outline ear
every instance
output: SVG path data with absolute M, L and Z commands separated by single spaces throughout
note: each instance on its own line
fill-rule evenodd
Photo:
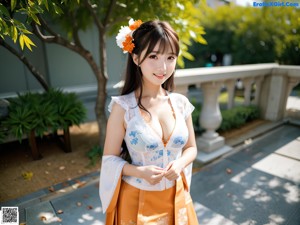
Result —
M 132 56 L 133 61 L 138 67 L 139 65 L 138 55 L 133 53 Z

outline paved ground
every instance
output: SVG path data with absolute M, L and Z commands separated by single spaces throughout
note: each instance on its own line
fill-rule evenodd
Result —
M 218 225 L 237 224 L 247 225 L 258 224 L 277 224 L 300 225 L 300 126 L 286 124 L 270 132 L 243 148 L 212 163 L 193 175 L 191 192 L 200 224 Z M 71 180 L 68 189 L 58 185 L 55 189 L 60 191 L 49 194 L 49 190 L 43 190 L 13 201 L 1 205 L 19 206 L 20 214 L 20 222 L 24 222 L 28 225 L 37 225 L 52 221 L 53 225 L 59 224 L 66 225 L 83 224 L 90 225 L 103 224 L 104 217 L 98 195 L 98 173 L 93 173 L 80 179 L 81 182 Z M 62 221 L 55 222 L 59 217 Z
M 206 166 L 200 171 L 193 175 L 191 192 L 200 224 L 215 225 L 239 224 L 244 225 L 276 224 L 295 225 L 300 225 L 300 129 L 299 120 L 297 125 L 286 124 L 275 128 L 247 145 L 235 148 L 232 153 Z M 77 224 L 90 225 L 104 224 L 104 217 L 98 195 L 99 172 L 96 172 L 68 182 L 70 186 L 65 188 L 65 184 L 59 184 L 54 187 L 55 192 L 49 194 L 49 189 L 44 189 L 15 200 L 0 204 L 0 206 L 19 206 L 20 222 L 24 222 L 28 225 L 51 224 L 73 225 Z M 296 119 L 299 119 L 300 98 L 289 98 L 287 108 L 296 111 Z M 93 119 L 93 107 L 91 102 L 90 107 L 90 119 Z

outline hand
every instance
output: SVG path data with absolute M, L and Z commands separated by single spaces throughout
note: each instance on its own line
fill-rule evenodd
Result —
M 160 182 L 162 179 L 165 173 L 165 170 L 162 168 L 152 165 L 148 166 L 142 166 L 141 169 L 142 174 L 141 177 L 146 180 L 146 181 L 152 185 L 154 185 Z
M 181 161 L 176 160 L 175 161 L 171 161 L 167 166 L 165 169 L 166 173 L 165 171 L 165 176 L 168 180 L 173 181 L 178 179 L 181 175 L 181 173 L 184 167 L 183 166 L 180 162 Z

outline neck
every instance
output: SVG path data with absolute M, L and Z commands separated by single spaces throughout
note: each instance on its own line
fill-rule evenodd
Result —
M 143 88 L 143 90 L 142 97 L 146 97 L 155 98 L 165 96 L 166 91 L 160 86 L 153 86 L 149 87 L 149 85 L 145 85 L 144 83 Z M 140 92 L 140 90 L 138 90 L 138 95 Z

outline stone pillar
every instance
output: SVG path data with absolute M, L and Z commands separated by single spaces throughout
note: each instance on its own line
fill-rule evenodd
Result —
M 208 83 L 204 83 L 200 85 L 203 92 L 204 101 L 203 102 L 201 114 L 200 119 L 200 126 L 206 130 L 199 139 L 197 137 L 197 145 L 200 151 L 211 152 L 224 146 L 224 138 L 220 136 L 216 131 L 219 127 L 221 123 L 222 119 L 219 106 L 218 100 L 219 92 L 220 94 L 221 83 L 217 82 L 212 82 Z
M 287 106 L 288 97 L 290 96 L 292 89 L 296 86 L 297 86 L 300 81 L 300 78 L 293 77 L 289 77 L 288 82 L 286 97 L 286 100 L 284 104 L 285 108 L 286 109 L 284 113 L 284 117 L 288 117 L 291 115 L 288 115 L 292 112 L 288 113 Z
M 263 82 L 264 77 L 258 77 L 256 78 L 255 79 L 255 83 L 256 87 L 255 89 L 255 93 L 254 102 L 253 100 L 254 105 L 258 105 L 261 94 L 262 84 L 262 80 Z
M 290 77 L 289 77 L 287 90 L 287 94 L 286 98 L 287 97 L 291 94 L 292 89 L 296 86 L 297 86 L 300 81 L 300 78 Z
M 179 93 L 184 95 L 187 96 L 188 92 L 188 85 L 186 84 L 176 84 L 176 89 L 175 87 L 176 93 Z
M 227 80 L 225 83 L 227 89 L 228 97 L 227 109 L 230 109 L 234 107 L 234 99 L 235 95 L 234 97 L 235 91 L 235 80 Z
M 265 97 L 261 98 L 260 107 L 263 111 L 262 112 L 263 118 L 267 120 L 276 121 L 282 120 L 284 116 L 286 103 L 288 95 L 287 96 L 288 82 L 288 77 L 283 74 L 273 74 L 273 75 L 266 77 L 268 78 L 264 80 L 264 85 L 262 89 L 263 93 L 264 94 L 261 95 Z
M 251 92 L 253 80 L 253 78 L 245 78 L 244 80 L 243 78 L 244 92 L 244 104 L 245 106 L 249 106 L 251 103 Z

